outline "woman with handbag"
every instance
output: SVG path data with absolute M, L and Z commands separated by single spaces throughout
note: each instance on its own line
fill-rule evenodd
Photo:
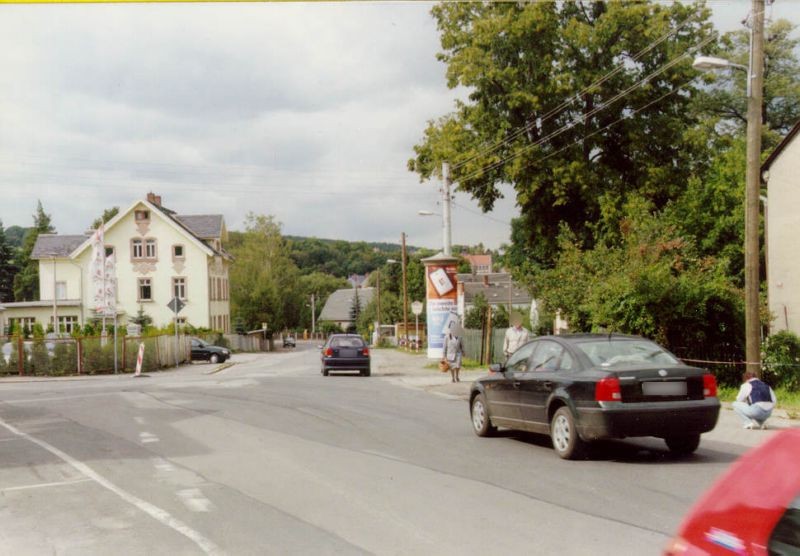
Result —
M 451 329 L 444 338 L 444 361 L 449 368 L 451 375 L 451 382 L 460 382 L 459 373 L 462 363 L 463 345 L 461 337 L 454 334 Z

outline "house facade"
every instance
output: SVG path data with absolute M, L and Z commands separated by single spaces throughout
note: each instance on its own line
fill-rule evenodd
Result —
M 361 288 L 346 288 L 337 290 L 331 293 L 325 303 L 318 319 L 318 322 L 330 322 L 334 323 L 344 331 L 346 331 L 356 324 L 352 317 L 352 312 L 356 294 L 357 294 L 360 310 L 364 310 L 372 300 L 375 294 L 376 289 L 372 287 L 363 287 Z
M 800 335 L 800 259 L 797 255 L 797 237 L 800 230 L 800 136 L 800 122 L 798 122 L 771 154 L 762 167 L 762 177 L 767 187 L 768 198 L 764 205 L 768 295 L 769 310 L 772 318 L 770 325 L 772 331 L 789 330 Z
M 228 235 L 222 215 L 180 215 L 162 205 L 160 196 L 149 193 L 146 199 L 137 201 L 105 224 L 103 241 L 106 257 L 113 256 L 116 263 L 116 313 L 119 324 L 125 324 L 137 315 L 140 309 L 153 320 L 154 325 L 163 326 L 173 321 L 174 314 L 167 304 L 176 296 L 186 304 L 178 316 L 178 323 L 230 332 L 229 268 L 232 258 L 222 249 Z M 92 278 L 92 235 L 53 235 L 41 234 L 31 256 L 39 261 L 40 301 L 7 303 L 0 306 L 0 319 L 5 327 L 13 321 L 23 325 L 39 322 L 45 329 L 56 318 L 62 331 L 69 332 L 78 326 L 101 317 L 95 309 L 95 287 Z

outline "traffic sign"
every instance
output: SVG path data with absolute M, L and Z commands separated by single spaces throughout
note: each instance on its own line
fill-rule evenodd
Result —
M 423 303 L 419 301 L 415 301 L 411 303 L 412 313 L 415 315 L 419 315 L 422 313 L 423 307 Z
M 185 307 L 186 303 L 177 297 L 173 297 L 171 301 L 167 305 L 170 310 L 177 314 Z

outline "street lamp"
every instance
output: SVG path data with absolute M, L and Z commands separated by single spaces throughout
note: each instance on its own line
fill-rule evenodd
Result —
M 720 58 L 701 56 L 694 61 L 693 67 L 703 71 L 724 68 L 740 69 L 747 73 L 747 156 L 745 203 L 745 313 L 746 369 L 760 376 L 760 326 L 759 303 L 759 230 L 760 213 L 759 209 L 761 149 L 761 113 L 763 97 L 764 33 L 764 0 L 752 0 L 752 21 L 750 41 L 750 66 L 746 67 Z
M 57 337 L 58 336 L 59 330 L 57 314 L 57 293 L 56 270 L 56 258 L 59 254 L 52 252 L 47 254 L 51 258 L 53 265 L 52 271 L 53 273 L 53 303 L 52 308 L 53 330 Z

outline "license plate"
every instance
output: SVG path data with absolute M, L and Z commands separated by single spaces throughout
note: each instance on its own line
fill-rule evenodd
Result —
M 684 381 L 673 381 L 669 382 L 646 382 L 642 383 L 642 391 L 644 395 L 651 396 L 685 396 L 687 393 L 687 383 Z

